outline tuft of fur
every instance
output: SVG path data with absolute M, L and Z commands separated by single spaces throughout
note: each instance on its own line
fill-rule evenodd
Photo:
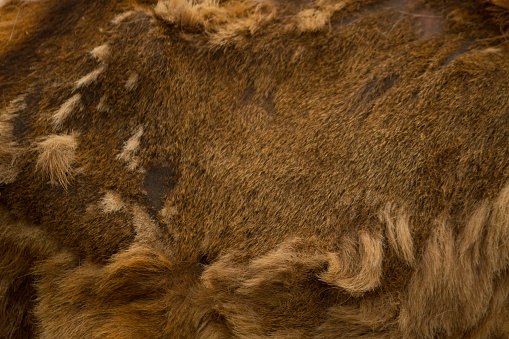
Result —
M 77 136 L 73 134 L 71 135 L 50 135 L 44 138 L 36 144 L 35 148 L 38 153 L 36 168 L 45 177 L 49 178 L 51 184 L 59 184 L 65 188 L 67 188 L 69 181 L 69 176 L 74 172 L 72 167 L 76 160 L 76 149 L 78 145 Z
M 338 286 L 353 294 L 363 293 L 374 289 L 379 286 L 382 273 L 383 247 L 383 239 L 378 235 L 374 236 L 364 231 L 360 231 L 358 235 L 358 241 L 354 241 L 350 238 L 346 237 L 341 244 L 341 254 L 328 254 L 329 262 L 328 270 L 320 275 L 321 279 L 329 284 Z
M 332 16 L 335 12 L 339 11 L 346 6 L 347 2 L 330 2 L 321 0 L 316 3 L 315 8 L 302 10 L 297 14 L 295 18 L 296 22 L 296 27 L 297 31 L 302 33 L 307 32 L 316 32 L 321 30 L 329 24 Z
M 117 25 L 118 25 L 134 14 L 135 14 L 135 11 L 132 11 L 130 10 L 116 15 L 111 21 L 112 24 Z
M 60 107 L 51 117 L 52 123 L 54 129 L 59 129 L 62 127 L 63 123 L 69 116 L 71 114 L 77 110 L 83 110 L 83 106 L 81 102 L 81 94 L 75 94 L 64 103 Z
M 433 337 L 438 333 L 444 333 L 450 337 L 455 337 L 481 323 L 476 331 L 493 334 L 501 331 L 500 324 L 491 322 L 483 323 L 483 319 L 493 306 L 497 312 L 502 312 L 504 302 L 509 301 L 509 291 L 505 290 L 494 304 L 492 298 L 499 287 L 497 282 L 500 276 L 505 276 L 509 268 L 509 184 L 502 189 L 493 203 L 483 202 L 474 210 L 467 223 L 458 236 L 455 235 L 454 227 L 445 215 L 436 220 L 436 226 L 426 245 L 419 264 L 410 281 L 406 300 L 402 307 L 398 323 L 406 336 Z
M 204 30 L 209 33 L 209 45 L 218 47 L 224 46 L 247 35 L 252 35 L 259 29 L 276 18 L 276 7 L 273 2 L 269 0 L 249 1 L 235 1 L 222 3 L 212 0 L 201 0 L 196 2 L 185 0 L 159 0 L 155 9 L 155 14 L 167 23 L 191 30 Z
M 138 73 L 134 72 L 132 72 L 129 77 L 127 81 L 125 83 L 125 87 L 128 91 L 132 91 L 135 90 L 138 85 L 139 75 Z
M 103 95 L 100 99 L 98 104 L 97 105 L 96 109 L 100 112 L 109 112 L 110 109 L 107 103 L 108 97 L 107 95 Z
M 139 163 L 139 159 L 137 155 L 141 137 L 142 137 L 144 130 L 143 126 L 139 126 L 131 137 L 126 141 L 122 150 L 117 156 L 117 159 L 121 160 L 127 163 L 129 170 L 133 171 L 137 168 Z
M 68 253 L 62 253 L 50 258 L 38 266 L 36 272 L 42 277 L 38 285 L 39 301 L 35 313 L 42 321 L 40 329 L 42 338 L 76 338 L 104 336 L 108 337 L 157 338 L 177 337 L 186 338 L 209 338 L 214 336 L 202 336 L 199 332 L 207 334 L 218 333 L 209 327 L 209 322 L 213 327 L 213 318 L 207 317 L 207 302 L 199 303 L 198 279 L 200 268 L 191 264 L 175 262 L 147 246 L 134 246 L 123 252 L 114 256 L 107 265 L 99 265 L 89 262 L 79 263 L 76 257 Z
M 405 260 L 409 265 L 413 265 L 415 260 L 413 240 L 409 215 L 402 209 L 398 210 L 395 216 L 394 207 L 392 204 L 388 203 L 380 212 L 379 216 L 381 221 L 386 225 L 386 236 L 392 248 L 398 256 Z
M 101 209 L 104 213 L 108 213 L 115 212 L 119 211 L 126 207 L 124 202 L 123 202 L 122 198 L 117 192 L 111 191 L 107 191 L 101 200 L 100 199 L 99 205 Z
M 91 49 L 90 54 L 100 62 L 105 63 L 109 60 L 111 53 L 111 49 L 110 44 L 106 43 L 96 47 L 92 50 Z
M 107 66 L 106 64 L 101 64 L 98 68 L 89 73 L 78 80 L 76 82 L 74 87 L 74 91 L 75 91 L 81 88 L 86 87 L 97 81 L 98 76 L 101 74 L 106 70 Z

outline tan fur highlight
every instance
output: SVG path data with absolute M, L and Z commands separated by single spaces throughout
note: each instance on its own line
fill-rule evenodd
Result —
M 297 28 L 299 32 L 314 32 L 318 31 L 322 29 L 328 25 L 333 14 L 338 11 L 344 8 L 348 2 L 329 2 L 321 0 L 316 3 L 316 8 L 303 10 L 296 15 Z
M 479 322 L 488 310 L 495 287 L 494 282 L 501 272 L 506 272 L 509 264 L 509 243 L 508 239 L 509 229 L 509 185 L 506 185 L 491 205 L 486 202 L 481 203 L 474 211 L 460 234 L 456 237 L 452 226 L 445 216 L 437 220 L 437 226 L 427 243 L 419 265 L 410 282 L 407 300 L 401 311 L 399 323 L 404 333 L 409 336 L 415 335 L 428 337 L 432 336 L 438 331 L 443 331 L 449 336 L 455 336 Z M 499 325 L 490 321 L 481 327 L 477 331 L 498 331 Z M 415 319 L 420 319 L 420 323 L 415 323 Z M 507 293 L 502 297 L 507 299 Z M 432 314 L 437 316 L 427 316 Z
M 108 97 L 107 95 L 103 95 L 100 99 L 98 104 L 97 105 L 96 109 L 100 112 L 109 112 L 110 110 L 109 106 L 107 104 Z
M 157 252 L 161 253 L 170 258 L 173 255 L 172 250 L 160 244 L 159 239 L 163 236 L 155 222 L 151 217 L 141 206 L 137 205 L 133 205 L 131 210 L 133 223 L 136 233 L 136 242 L 140 245 L 148 246 L 157 250 Z
M 210 44 L 217 46 L 223 45 L 246 33 L 254 33 L 260 26 L 274 18 L 277 10 L 271 1 L 234 1 L 230 3 L 220 4 L 212 0 L 208 0 L 193 2 L 182 0 L 160 0 L 155 8 L 155 13 L 160 17 L 167 22 L 184 28 L 195 29 L 203 29 L 210 32 L 215 32 L 210 37 Z
M 83 108 L 81 101 L 81 94 L 75 94 L 64 103 L 61 106 L 51 117 L 52 123 L 54 129 L 60 129 L 64 121 L 68 118 L 70 114 L 77 110 L 82 110 Z
M 132 72 L 128 79 L 125 83 L 125 88 L 129 91 L 135 90 L 138 85 L 139 75 L 139 74 L 135 72 Z
M 135 155 L 138 151 L 138 148 L 140 144 L 140 140 L 144 130 L 143 126 L 139 126 L 136 130 L 134 134 L 126 141 L 122 150 L 120 154 L 118 154 L 117 159 L 124 161 L 128 164 L 128 168 L 133 171 L 138 167 L 139 158 Z
M 180 26 L 189 27 L 201 27 L 210 28 L 217 24 L 225 23 L 228 20 L 229 14 L 224 8 L 220 8 L 214 1 L 203 1 L 195 3 L 185 0 L 169 0 L 165 1 L 158 1 L 158 2 L 155 8 L 155 12 L 169 22 Z M 212 20 L 207 20 L 209 16 Z
M 111 21 L 112 24 L 117 25 L 124 21 L 135 13 L 135 11 L 126 11 L 115 16 Z
M 328 22 L 332 13 L 329 13 L 325 11 L 321 11 L 313 9 L 308 9 L 299 13 L 297 17 L 298 26 L 300 31 L 305 32 L 307 31 L 312 32 L 317 31 L 323 28 Z
M 153 243 L 156 238 L 154 232 L 157 228 L 154 222 L 146 212 L 138 205 L 134 205 L 132 208 L 133 219 L 133 223 L 136 229 L 137 233 L 137 238 L 140 243 L 148 242 L 149 243 Z
M 383 245 L 382 239 L 378 236 L 374 236 L 362 231 L 359 234 L 358 246 L 352 239 L 348 238 L 343 239 L 342 254 L 328 254 L 329 263 L 329 267 L 327 271 L 319 276 L 322 280 L 332 285 L 336 285 L 351 293 L 363 293 L 378 287 L 382 273 Z
M 99 205 L 104 213 L 108 213 L 115 212 L 119 211 L 125 208 L 125 204 L 122 199 L 122 198 L 118 193 L 111 191 L 107 191 L 101 200 L 100 199 Z
M 77 90 L 81 88 L 86 87 L 97 81 L 97 79 L 101 73 L 102 74 L 106 69 L 108 67 L 104 64 L 103 64 L 98 67 L 98 68 L 84 76 L 75 83 L 74 91 L 75 90 Z
M 76 149 L 78 145 L 77 136 L 75 135 L 51 135 L 46 137 L 37 143 L 35 148 L 39 154 L 36 163 L 36 169 L 45 177 L 49 178 L 51 184 L 59 184 L 65 188 L 67 188 L 69 181 L 69 177 L 73 172 L 72 166 L 76 161 Z
M 178 214 L 178 210 L 176 206 L 166 206 L 166 205 L 160 210 L 159 214 L 160 214 L 162 218 L 166 219 L 176 215 Z
M 95 57 L 98 61 L 105 63 L 109 60 L 111 52 L 111 48 L 109 44 L 107 43 L 106 43 L 96 47 L 91 51 L 90 50 L 91 55 Z
M 380 213 L 380 217 L 382 221 L 386 226 L 386 232 L 389 243 L 398 256 L 405 260 L 408 264 L 413 265 L 415 260 L 414 253 L 413 240 L 410 228 L 410 219 L 407 213 L 402 209 L 398 210 L 395 214 L 393 204 L 388 203 Z

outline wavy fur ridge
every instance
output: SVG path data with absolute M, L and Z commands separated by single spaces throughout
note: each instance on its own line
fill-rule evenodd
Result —
M 105 267 L 91 263 L 78 263 L 76 258 L 67 254 L 60 254 L 40 264 L 37 271 L 42 278 L 38 285 L 40 299 L 36 312 L 43 325 L 42 338 L 76 338 L 93 332 L 93 337 L 129 335 L 134 338 L 150 337 L 161 338 L 170 335 L 192 335 L 198 337 L 270 338 L 301 337 L 333 338 L 340 331 L 348 338 L 367 337 L 366 330 L 370 330 L 369 338 L 388 338 L 396 336 L 434 338 L 437 334 L 453 337 L 466 332 L 475 337 L 507 335 L 507 318 L 509 246 L 509 185 L 491 202 L 483 202 L 476 207 L 463 227 L 451 223 L 446 216 L 438 218 L 404 294 L 395 294 L 381 290 L 384 239 L 379 235 L 361 231 L 355 238 L 345 234 L 338 253 L 321 250 L 314 240 L 293 239 L 280 244 L 276 249 L 258 257 L 251 257 L 241 252 L 226 254 L 206 266 L 175 262 L 158 249 L 157 236 L 142 238 L 128 250 L 113 257 Z M 137 206 L 134 213 L 142 213 Z M 454 228 L 462 230 L 457 235 Z M 147 227 L 157 227 L 149 223 Z

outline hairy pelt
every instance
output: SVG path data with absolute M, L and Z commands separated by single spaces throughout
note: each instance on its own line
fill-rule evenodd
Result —
M 509 3 L 504 0 L 222 0 L 0 1 L 0 338 L 509 338 L 509 44 Z

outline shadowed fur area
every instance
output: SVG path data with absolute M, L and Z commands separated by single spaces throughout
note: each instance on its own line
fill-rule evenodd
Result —
M 431 338 L 509 338 L 509 44 L 509 2 L 505 0 L 129 0 L 107 1 L 61 0 L 25 1 L 0 1 L 0 338 L 237 338 L 241 339 L 284 338 Z

